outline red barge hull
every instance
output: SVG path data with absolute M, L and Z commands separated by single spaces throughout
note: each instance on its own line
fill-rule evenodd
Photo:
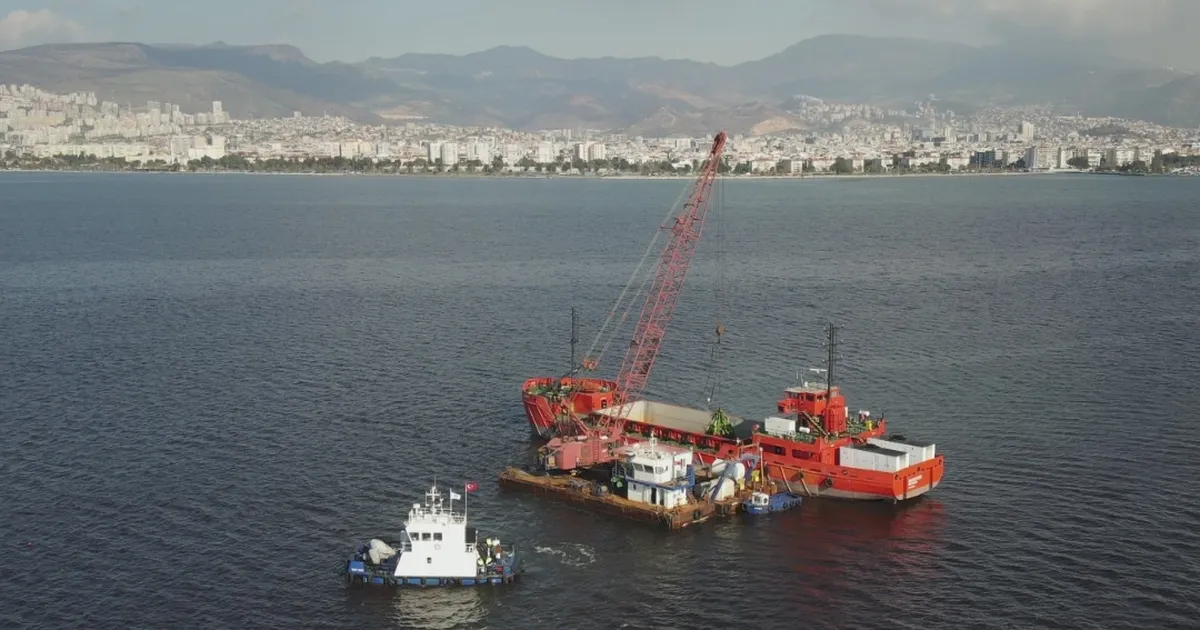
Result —
M 717 435 L 710 433 L 711 413 L 705 410 L 651 401 L 638 401 L 624 406 L 624 432 L 621 439 L 628 443 L 654 439 L 690 447 L 704 465 L 719 460 L 734 461 L 750 450 L 761 450 L 762 470 L 766 477 L 783 483 L 792 492 L 806 496 L 860 500 L 904 501 L 924 495 L 938 486 L 944 477 L 945 456 L 934 454 L 934 445 L 886 437 L 888 421 L 861 415 L 851 421 L 838 387 L 790 388 L 777 407 L 781 414 L 796 415 L 796 433 L 771 433 L 758 424 L 728 415 L 733 434 Z M 568 411 L 581 416 L 613 416 L 615 382 L 601 379 L 540 377 L 527 380 L 523 389 L 523 404 L 532 430 L 545 440 L 559 435 Z M 850 457 L 883 461 L 884 465 L 847 465 Z

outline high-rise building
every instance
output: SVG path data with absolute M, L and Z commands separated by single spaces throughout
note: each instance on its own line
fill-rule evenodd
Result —
M 1059 161 L 1059 153 L 1057 147 L 1032 146 L 1027 149 L 1024 158 L 1026 168 L 1032 170 L 1043 170 L 1057 168 Z
M 443 143 L 440 148 L 440 155 L 443 165 L 450 166 L 458 163 L 458 148 L 456 143 Z
M 1024 141 L 1029 142 L 1033 140 L 1035 135 L 1035 129 L 1034 125 L 1023 120 L 1019 125 L 1018 132 L 1021 140 Z
M 467 157 L 468 161 L 473 160 L 477 160 L 483 163 L 490 163 L 492 159 L 491 152 L 491 146 L 485 142 L 470 142 L 467 146 Z
M 228 122 L 229 118 L 223 109 L 223 105 L 221 101 L 213 101 L 211 119 L 212 124 L 222 124 Z
M 602 160 L 606 159 L 606 145 L 602 143 L 593 143 L 588 146 L 588 160 Z
M 161 123 L 162 111 L 161 103 L 154 101 L 147 101 L 147 111 L 150 125 L 158 125 Z

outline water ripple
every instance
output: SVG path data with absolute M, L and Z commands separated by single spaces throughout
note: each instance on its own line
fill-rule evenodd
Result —
M 948 478 L 935 494 L 902 507 L 811 501 L 795 513 L 667 533 L 497 489 L 494 474 L 533 453 L 516 390 L 525 376 L 566 370 L 569 306 L 578 307 L 587 344 L 681 182 L 486 181 L 0 174 L 7 186 L 0 227 L 0 506 L 0 627 L 332 627 L 508 628 L 570 627 L 1053 628 L 1190 627 L 1200 613 L 1187 587 L 1200 581 L 1200 506 L 1189 491 L 1198 439 L 1188 411 L 1200 407 L 1199 215 L 1191 210 L 1197 181 L 1143 178 L 1000 178 L 727 184 L 726 275 L 721 403 L 751 418 L 771 413 L 780 390 L 822 357 L 820 326 L 831 318 L 843 326 L 842 381 L 854 407 L 884 413 L 902 434 L 934 439 L 948 459 Z M 410 502 L 435 475 L 442 482 L 481 481 L 470 507 L 479 527 L 522 544 L 531 554 L 528 578 L 513 589 L 392 593 L 346 588 L 337 571 L 354 540 L 396 534 Z M 711 231 L 702 247 L 650 387 L 654 396 L 698 402 L 717 312 Z M 611 373 L 620 359 L 615 349 L 602 364 Z

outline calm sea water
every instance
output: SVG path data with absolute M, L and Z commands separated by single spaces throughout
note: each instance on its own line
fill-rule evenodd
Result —
M 811 501 L 795 512 L 751 522 L 724 521 L 673 534 L 499 490 L 495 477 L 508 464 L 529 461 L 533 447 L 519 402 L 521 380 L 567 368 L 569 307 L 580 309 L 585 346 L 685 182 L 47 174 L 0 174 L 0 627 L 115 628 L 261 627 L 266 628 L 751 628 L 1197 627 L 1200 574 L 1200 502 L 1194 494 L 1200 379 L 1200 180 L 1066 176 L 727 183 L 652 382 L 652 395 L 684 403 L 700 402 L 714 320 L 727 324 L 719 401 L 738 414 L 765 417 L 798 370 L 817 364 L 825 322 L 843 325 L 841 382 L 853 408 L 885 413 L 899 433 L 935 441 L 948 466 L 944 486 L 918 502 L 899 506 Z M 506 589 L 385 592 L 348 588 L 338 572 L 356 540 L 396 534 L 407 509 L 435 477 L 446 485 L 480 481 L 469 508 L 477 525 L 529 551 L 525 581 Z M 725 259 L 726 290 L 714 292 L 717 249 Z

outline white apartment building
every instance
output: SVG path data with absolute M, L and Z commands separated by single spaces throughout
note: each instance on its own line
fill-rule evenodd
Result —
M 443 165 L 448 167 L 457 164 L 459 160 L 459 155 L 457 143 L 443 143 L 440 147 L 440 156 Z

